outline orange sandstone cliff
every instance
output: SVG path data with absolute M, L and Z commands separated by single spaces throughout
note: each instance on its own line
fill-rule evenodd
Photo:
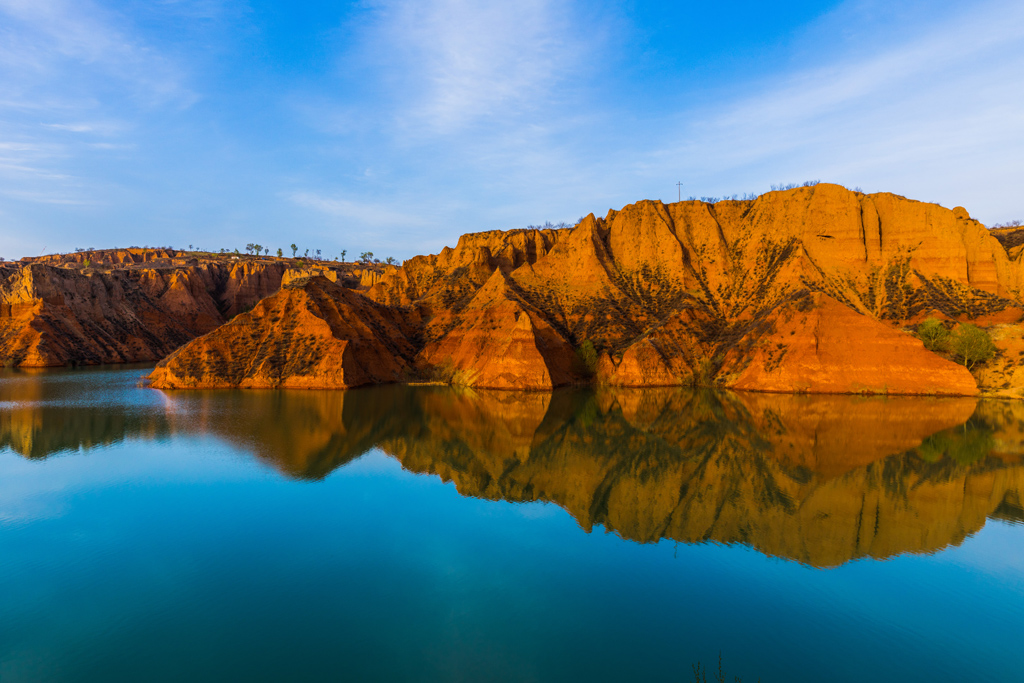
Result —
M 164 388 L 342 388 L 372 383 L 394 382 L 403 379 L 407 361 L 414 355 L 403 320 L 397 313 L 321 276 L 293 280 L 276 294 L 263 300 L 250 311 L 239 315 L 197 344 L 189 344 L 177 350 L 157 367 L 151 375 L 152 385 Z
M 367 281 L 366 296 L 401 319 L 400 338 L 391 338 L 400 371 L 368 365 L 361 376 L 367 382 L 391 381 L 395 377 L 438 379 L 482 388 L 543 389 L 583 381 L 619 386 L 711 385 L 781 392 L 975 395 L 980 391 L 975 377 L 963 367 L 927 350 L 907 329 L 928 315 L 1016 327 L 1021 318 L 1022 253 L 1007 235 L 992 234 L 960 207 L 952 210 L 887 194 L 864 195 L 829 183 L 766 194 L 749 201 L 663 203 L 646 200 L 565 229 L 497 231 L 464 235 L 456 246 L 430 256 L 420 256 Z M 182 352 L 165 360 L 154 374 L 154 386 L 244 386 L 215 367 L 194 384 L 166 380 L 189 374 L 180 364 L 224 343 L 231 331 L 223 327 L 190 343 Z M 282 317 L 262 321 L 271 340 L 302 323 L 287 308 L 271 302 Z M 337 355 L 320 367 L 325 379 L 316 386 L 353 386 L 352 381 L 329 380 L 331 361 L 352 377 L 351 362 Z M 1011 388 L 1017 360 L 1004 354 L 998 380 Z M 286 386 L 286 374 L 267 367 L 261 373 L 280 378 L 265 385 Z

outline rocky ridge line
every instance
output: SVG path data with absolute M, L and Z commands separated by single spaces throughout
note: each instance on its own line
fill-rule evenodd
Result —
M 30 258 L 15 263 L 0 263 L 0 363 L 9 367 L 41 367 L 158 361 L 188 341 L 214 330 L 295 279 L 317 275 L 357 288 L 367 275 L 351 264 L 301 264 L 296 260 L 195 254 L 158 249 L 128 249 L 95 251 Z
M 958 208 L 952 210 L 886 193 L 867 195 L 830 184 L 768 193 L 750 201 L 664 203 L 645 200 L 598 218 L 592 215 L 570 229 L 496 231 L 464 235 L 456 247 L 408 260 L 401 268 L 389 269 L 365 294 L 400 319 L 401 338 L 360 337 L 360 343 L 378 344 L 377 357 L 394 347 L 399 378 L 434 379 L 487 388 L 543 390 L 587 380 L 617 386 L 711 385 L 783 392 L 975 395 L 978 381 L 962 366 L 927 350 L 906 329 L 928 316 L 1018 328 L 1021 317 L 1022 254 Z M 364 383 L 396 381 L 394 367 L 356 366 L 354 357 L 333 357 L 339 369 L 329 382 L 308 375 L 286 380 L 265 346 L 253 346 L 245 379 L 194 373 L 193 367 L 216 368 L 216 347 L 248 325 L 250 336 L 269 335 L 294 327 L 289 310 L 313 310 L 305 303 L 292 309 L 271 304 L 283 317 L 276 321 L 249 314 L 240 315 L 231 331 L 218 330 L 191 343 L 163 362 L 152 377 L 156 387 L 317 385 L 344 388 Z M 1014 393 L 1018 358 L 1003 353 L 995 363 L 1001 385 L 983 388 Z M 313 300 L 323 287 L 309 279 L 305 294 L 281 293 L 275 297 Z

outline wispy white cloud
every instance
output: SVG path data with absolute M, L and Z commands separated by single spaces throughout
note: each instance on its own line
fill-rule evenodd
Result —
M 130 30 L 118 16 L 89 0 L 0 0 L 0 75 L 8 86 L 30 98 L 52 78 L 75 96 L 90 99 L 96 95 L 87 93 L 91 86 L 107 89 L 109 84 L 97 84 L 95 76 L 102 76 L 105 81 L 113 80 L 130 88 L 135 96 L 150 104 L 159 104 L 174 100 L 187 105 L 196 97 L 184 87 L 182 75 L 176 67 L 153 49 L 132 35 Z M 68 69 L 78 71 L 79 83 L 67 82 Z
M 978 5 L 953 20 L 929 27 L 904 43 L 884 46 L 870 55 L 861 54 L 754 85 L 750 95 L 681 115 L 686 137 L 652 156 L 654 171 L 670 164 L 687 167 L 689 184 L 714 192 L 745 191 L 742 182 L 799 180 L 820 177 L 869 186 L 874 190 L 904 191 L 923 199 L 978 205 L 998 219 L 998 212 L 1024 209 L 1018 197 L 1020 159 L 1024 152 L 1024 54 L 1019 48 L 1024 31 L 1024 5 L 1001 1 Z
M 337 197 L 326 197 L 313 192 L 299 191 L 285 195 L 289 200 L 299 206 L 314 210 L 332 217 L 350 220 L 362 227 L 413 227 L 423 225 L 425 221 L 423 215 L 398 211 L 391 207 L 378 203 L 360 201 Z
M 57 123 L 45 123 L 41 124 L 42 127 L 54 130 L 72 133 L 87 134 L 101 136 L 112 136 L 124 131 L 126 126 L 120 123 L 111 121 L 78 121 L 80 122 Z
M 98 206 L 100 202 L 88 199 L 65 196 L 61 196 L 52 192 L 36 192 L 24 190 L 0 190 L 0 195 L 21 201 L 42 204 L 65 206 Z
M 85 205 L 98 203 L 93 196 L 104 180 L 82 172 L 83 168 L 94 169 L 97 156 L 132 148 L 124 138 L 134 128 L 129 119 L 158 107 L 187 107 L 196 97 L 185 85 L 182 71 L 142 39 L 127 19 L 92 0 L 0 0 L 0 143 L 0 175 L 5 187 L 3 196 L 13 201 L 66 205 Z
M 471 0 L 386 0 L 376 3 L 364 39 L 372 60 L 382 67 L 382 77 L 394 84 L 398 110 L 394 113 L 398 122 L 436 134 L 453 133 L 483 118 L 501 120 L 545 110 L 558 96 L 558 91 L 585 65 L 583 45 L 578 40 L 580 26 L 574 26 L 573 3 L 563 0 L 523 0 L 513 3 L 482 3 Z

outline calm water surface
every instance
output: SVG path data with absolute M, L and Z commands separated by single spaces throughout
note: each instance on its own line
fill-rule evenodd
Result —
M 716 660 L 721 650 L 729 681 L 973 681 L 1024 681 L 1024 404 L 954 400 L 749 395 L 671 390 L 531 394 L 472 392 L 436 387 L 384 387 L 346 392 L 160 392 L 138 386 L 139 368 L 0 374 L 0 681 L 344 680 L 391 681 L 689 681 L 692 662 Z

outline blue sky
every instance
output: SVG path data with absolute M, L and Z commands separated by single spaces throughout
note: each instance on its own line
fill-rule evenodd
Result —
M 540 0 L 489 2 L 462 0 L 368 0 L 346 3 L 195 0 L 0 0 L 0 255 L 10 258 L 85 247 L 162 245 L 241 248 L 253 241 L 276 248 L 293 242 L 331 256 L 367 250 L 400 258 L 439 250 L 465 232 L 573 220 L 645 198 L 675 200 L 679 180 L 685 197 L 767 191 L 771 184 L 819 179 L 966 208 L 986 225 L 1024 217 L 1024 3 L 1015 1 L 675 2 Z

